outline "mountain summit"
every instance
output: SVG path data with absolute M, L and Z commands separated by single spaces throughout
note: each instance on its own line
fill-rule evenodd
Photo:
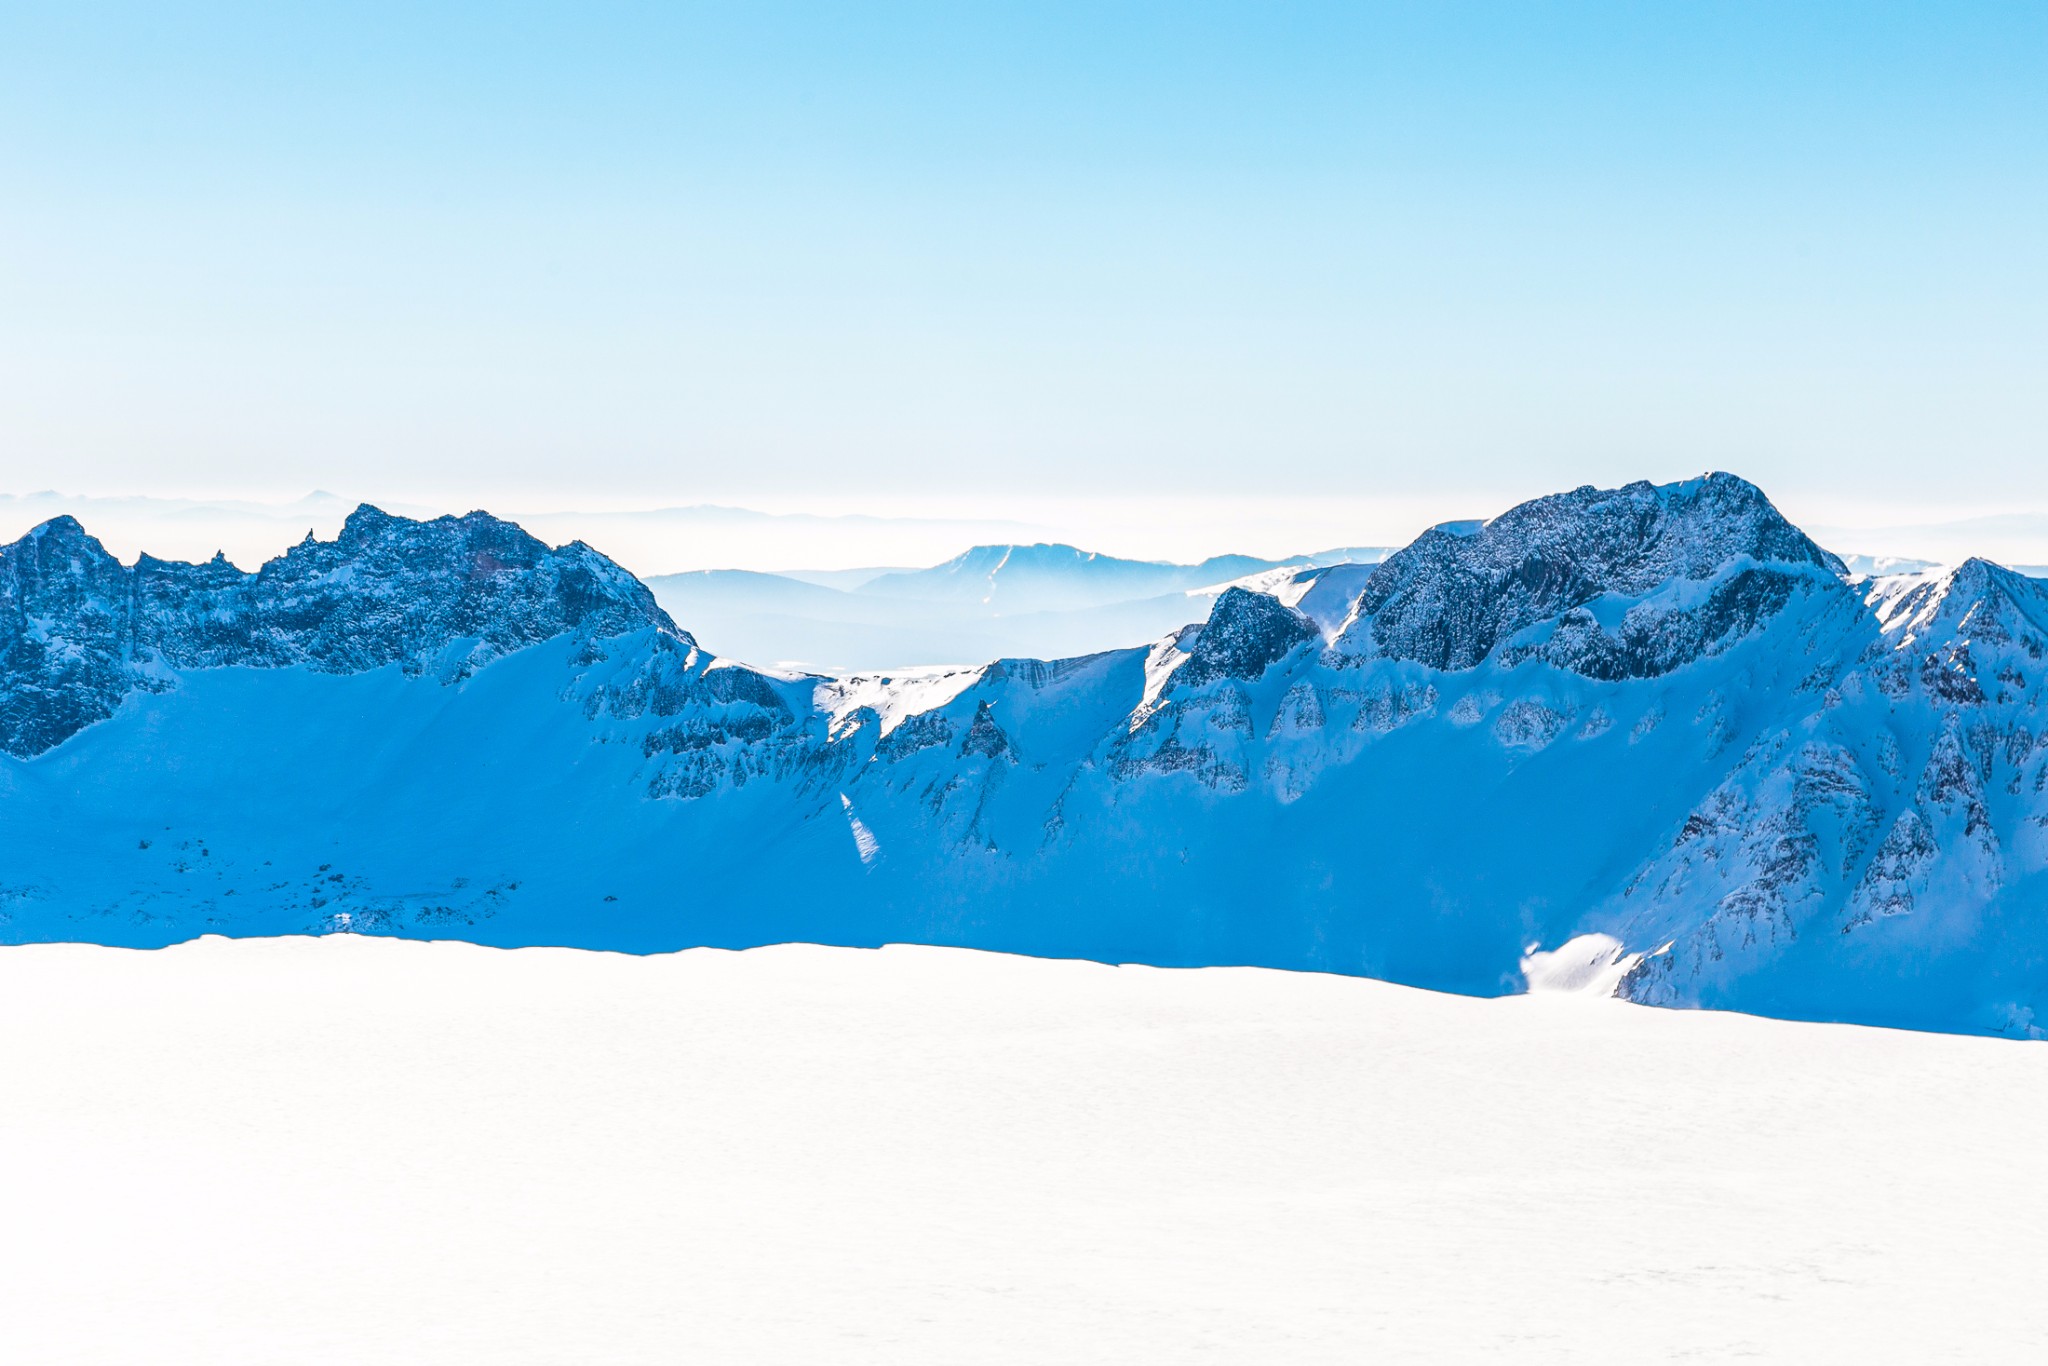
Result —
M 887 573 L 867 582 L 858 591 L 868 596 L 938 602 L 965 599 L 1003 613 L 1069 610 L 1204 588 L 1288 564 L 1309 565 L 1308 556 L 1285 561 L 1241 555 L 1221 555 L 1190 565 L 1123 559 L 1056 543 L 977 546 L 940 565 L 928 569 Z
M 249 574 L 218 557 L 203 565 L 144 557 L 126 568 L 68 515 L 46 522 L 0 552 L 0 751 L 19 756 L 38 754 L 110 714 L 131 691 L 170 687 L 177 671 L 229 667 L 306 667 L 327 673 L 356 673 L 391 664 L 453 680 L 505 653 L 572 631 L 596 639 L 646 627 L 676 631 L 646 588 L 613 562 L 579 543 L 554 551 L 509 522 L 481 513 L 416 522 L 363 504 L 350 514 L 334 542 L 307 540 Z
M 1814 570 L 1841 576 L 1843 564 L 1786 521 L 1758 488 L 1732 475 L 1714 473 L 1700 479 L 1661 487 L 1639 482 L 1616 490 L 1581 489 L 1531 501 L 1477 527 L 1435 528 L 1392 557 L 1369 581 L 1358 608 L 1381 652 L 1447 669 L 1471 668 L 1515 632 L 1603 599 L 1631 601 L 1678 582 L 1710 580 L 1730 570 L 1770 565 L 1778 577 Z

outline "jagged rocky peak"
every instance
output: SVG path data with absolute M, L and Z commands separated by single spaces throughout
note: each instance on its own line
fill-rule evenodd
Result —
M 123 570 L 114 556 L 74 518 L 64 514 L 36 526 L 12 544 L 0 547 L 0 588 L 10 617 L 61 618 L 67 611 L 83 609 L 87 599 L 110 595 Z
M 417 522 L 364 505 L 351 514 L 334 542 L 308 539 L 250 573 L 219 557 L 203 565 L 141 557 L 125 568 L 71 517 L 54 518 L 0 551 L 0 750 L 19 755 L 39 753 L 109 714 L 132 689 L 169 687 L 168 671 L 234 665 L 261 667 L 300 665 L 343 674 L 398 663 L 417 673 L 431 665 L 455 678 L 496 656 L 573 630 L 597 639 L 652 627 L 690 645 L 634 576 L 580 542 L 552 550 L 513 524 L 480 512 Z
M 2048 585 L 1989 562 L 1973 558 L 1946 572 L 1877 580 L 1868 592 L 1868 605 L 1892 654 L 1890 662 L 1877 665 L 1878 682 L 1894 695 L 1903 694 L 1915 679 L 1930 696 L 1945 704 L 1971 705 L 2039 696 L 2044 659 L 2048 659 Z
M 202 566 L 146 560 L 134 570 L 137 642 L 176 667 L 304 663 L 339 673 L 425 657 L 460 639 L 477 641 L 474 662 L 572 630 L 603 637 L 649 627 L 675 629 L 647 589 L 617 564 L 578 542 L 552 549 L 514 524 L 481 512 L 417 521 L 363 505 L 350 514 L 335 541 L 307 539 L 248 575 L 222 563 Z
M 1199 686 L 1221 678 L 1252 679 L 1318 633 L 1311 620 L 1269 595 L 1232 586 L 1217 597 L 1207 621 L 1192 640 L 1188 660 L 1174 677 L 1177 686 Z
M 588 628 L 591 634 L 606 635 L 652 626 L 675 629 L 646 587 L 619 565 L 579 541 L 553 549 L 515 524 L 480 511 L 417 522 L 364 504 L 351 513 L 334 543 L 306 542 L 265 565 L 258 575 L 273 583 L 320 591 L 331 585 L 356 597 L 401 592 L 457 634 L 537 640 L 565 629 Z
M 61 514 L 38 525 L 25 534 L 15 545 L 33 544 L 46 545 L 88 545 L 95 554 L 107 554 L 97 540 L 89 535 L 81 523 L 70 514 Z
M 1974 558 L 1944 572 L 1879 580 L 1871 594 L 1871 605 L 1886 633 L 1906 648 L 1933 639 L 1973 638 L 1998 643 L 2032 640 L 2038 643 L 2048 636 L 2048 585 L 1985 560 Z
M 1612 491 L 1588 487 L 1523 503 L 1487 523 L 1436 527 L 1387 560 L 1366 583 L 1352 635 L 1365 632 L 1378 653 L 1449 669 L 1471 668 L 1518 631 L 1609 594 L 1635 599 L 1675 580 L 1706 580 L 1743 564 L 1841 577 L 1841 562 L 1788 522 L 1757 487 L 1733 475 L 1718 473 L 1662 487 L 1641 481 Z

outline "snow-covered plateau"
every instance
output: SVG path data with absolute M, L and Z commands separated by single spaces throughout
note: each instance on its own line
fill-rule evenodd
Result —
M 858 946 L 904 941 L 1147 964 L 1311 968 L 1483 995 L 1522 990 L 1526 966 L 1571 943 L 1610 945 L 1601 962 L 1564 970 L 1640 1002 L 2022 1036 L 2048 1026 L 2048 586 L 1984 561 L 1913 575 L 1854 576 L 1742 480 L 1719 473 L 1675 485 L 1577 490 L 1427 533 L 1380 564 L 1309 568 L 1220 592 L 1204 620 L 1137 647 L 1063 660 L 1008 659 L 948 673 L 833 678 L 758 669 L 711 656 L 630 574 L 581 543 L 555 549 L 486 514 L 418 522 L 366 509 L 251 573 L 227 563 L 118 562 L 69 517 L 51 520 L 0 552 L 0 939 L 158 946 L 194 937 L 335 931 L 644 951 L 805 941 Z
M 1580 994 L 1476 1000 L 1345 977 L 1248 969 L 1159 970 L 910 947 L 868 951 L 802 946 L 645 956 L 333 937 L 195 942 L 147 953 L 72 944 L 0 948 L 0 1357 L 37 1366 L 607 1362 L 1064 1363 L 1650 1362 L 1963 1363 L 2039 1361 L 2048 1350 L 2048 1189 L 2037 1150 L 2048 1111 L 2048 1051 L 2008 1041 L 1643 1008 Z

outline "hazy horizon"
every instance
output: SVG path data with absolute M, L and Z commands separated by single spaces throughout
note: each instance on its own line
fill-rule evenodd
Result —
M 1182 546 L 1133 525 L 1126 554 L 1383 538 L 1562 488 L 1735 469 L 1805 522 L 1888 525 L 2047 503 L 2048 89 L 2038 78 L 2048 10 L 1982 2 L 1926 10 L 1725 5 L 1710 10 L 1166 6 L 1099 9 L 488 7 L 15 7 L 0 24 L 0 455 L 0 488 L 288 499 L 314 487 L 374 500 L 512 509 L 701 503 L 988 518 L 1032 502 L 1036 521 L 1090 527 L 1089 505 L 1163 504 L 1152 523 L 1265 499 L 1238 538 L 1206 524 Z
M 608 499 L 552 504 L 510 499 L 430 500 L 351 495 L 324 489 L 287 499 L 0 492 L 0 544 L 12 540 L 54 515 L 72 514 L 124 562 L 143 552 L 167 559 L 204 560 L 217 551 L 249 570 L 309 534 L 331 539 L 350 509 L 363 501 L 400 515 L 426 517 L 480 510 L 518 522 L 551 543 L 582 539 L 643 577 L 708 569 L 795 571 L 937 564 L 975 545 L 1056 542 L 1122 558 L 1192 563 L 1217 555 L 1244 554 L 1276 559 L 1349 547 L 1399 547 L 1433 524 L 1496 516 L 1523 499 L 1483 506 L 1447 497 L 1331 498 L 1155 496 L 1081 500 L 1050 496 L 946 500 L 763 500 L 758 503 Z M 1994 506 L 1924 508 L 1916 521 L 1887 523 L 1881 504 L 1782 498 L 1763 484 L 1785 515 L 1830 549 L 1848 555 L 1892 556 L 1953 563 L 1974 555 L 2013 565 L 2048 565 L 2048 513 Z

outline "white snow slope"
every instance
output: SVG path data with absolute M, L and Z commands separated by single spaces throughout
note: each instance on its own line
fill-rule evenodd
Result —
M 1666 1362 L 1907 1363 L 2033 1361 L 2048 1355 L 2048 1186 L 2037 1149 L 2048 1110 L 2048 1051 L 2007 1041 L 1654 1010 L 1584 996 L 1463 999 L 1350 978 L 1248 969 L 1158 970 L 920 948 L 707 950 L 647 957 L 341 937 L 193 942 L 152 953 L 60 944 L 0 950 L 0 1358 L 25 1366 L 424 1363 L 1215 1363 Z

